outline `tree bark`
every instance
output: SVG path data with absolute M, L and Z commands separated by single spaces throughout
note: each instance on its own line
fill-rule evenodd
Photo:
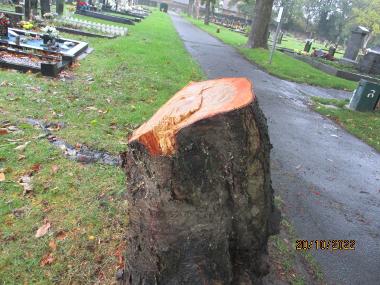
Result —
M 193 16 L 193 10 L 194 0 L 189 0 L 187 12 L 187 15 L 190 16 L 188 17 Z
M 31 19 L 31 0 L 25 0 L 24 8 L 24 12 L 25 20 L 27 21 Z
M 209 25 L 210 17 L 210 0 L 206 0 L 205 11 L 205 13 L 204 24 Z
M 127 231 L 126 265 L 123 284 L 134 285 L 144 284 L 149 285 L 236 284 L 261 284 L 261 279 L 269 270 L 267 259 L 267 237 L 278 230 L 279 212 L 274 208 L 270 174 L 269 156 L 271 147 L 268 135 L 266 120 L 259 107 L 248 80 L 243 78 L 215 80 L 190 84 L 174 96 L 146 123 L 133 133 L 127 152 L 123 154 L 123 164 L 127 177 L 127 188 L 126 197 L 129 207 L 129 225 Z
M 56 12 L 58 15 L 62 15 L 64 10 L 64 0 L 56 0 Z
M 195 18 L 198 19 L 199 19 L 200 13 L 200 0 L 194 0 L 195 2 Z
M 31 11 L 33 15 L 34 16 L 38 15 L 38 0 L 32 0 L 30 1 Z
M 50 7 L 50 1 L 48 0 L 40 0 L 41 15 L 43 16 L 44 14 L 49 13 L 51 12 Z
M 271 20 L 271 16 L 273 4 L 274 0 L 257 0 L 255 5 L 254 12 L 254 16 L 250 33 L 247 45 L 251 48 L 263 48 L 268 49 L 268 41 L 269 25 Z

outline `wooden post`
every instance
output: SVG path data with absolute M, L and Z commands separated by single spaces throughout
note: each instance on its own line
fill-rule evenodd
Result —
M 270 145 L 265 118 L 252 91 L 252 84 L 246 78 L 229 78 L 189 84 L 171 99 L 147 122 L 134 132 L 129 141 L 128 151 L 123 155 L 123 163 L 127 176 L 126 198 L 129 206 L 129 225 L 127 232 L 126 268 L 123 276 L 125 285 L 145 284 L 260 284 L 262 276 L 268 272 L 267 255 L 267 237 L 277 231 L 280 213 L 274 208 L 270 174 Z

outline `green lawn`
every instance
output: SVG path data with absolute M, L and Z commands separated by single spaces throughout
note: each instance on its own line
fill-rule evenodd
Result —
M 297 38 L 291 35 L 285 35 L 281 44 L 277 45 L 277 46 L 295 50 L 296 51 L 303 51 L 305 45 L 305 41 Z M 312 46 L 318 49 L 320 49 L 329 50 L 323 44 L 323 43 L 316 41 L 315 40 Z M 338 48 L 337 52 L 335 55 L 335 57 L 339 58 L 343 57 L 344 50 L 342 50 Z
M 226 43 L 233 46 L 248 59 L 261 67 L 271 74 L 284 79 L 297 82 L 329 88 L 341 89 L 353 91 L 357 86 L 357 82 L 350 81 L 327 74 L 313 67 L 306 63 L 302 62 L 280 52 L 276 52 L 274 55 L 272 65 L 269 64 L 269 51 L 264 49 L 250 49 L 243 46 L 247 43 L 247 37 L 223 27 L 218 26 L 214 24 L 204 25 L 202 21 L 187 17 L 190 22 Z M 217 29 L 219 29 L 220 33 L 217 33 Z
M 314 110 L 328 117 L 336 122 L 341 125 L 350 132 L 370 145 L 379 151 L 380 151 L 380 110 L 373 112 L 357 112 L 350 110 L 344 107 L 348 104 L 348 100 L 324 99 L 325 98 L 313 97 L 314 105 Z M 335 108 L 331 108 L 331 105 L 337 107 Z
M 119 168 L 97 164 L 84 165 L 68 160 L 44 138 L 38 138 L 42 131 L 25 123 L 25 118 L 30 117 L 49 122 L 64 122 L 66 127 L 53 133 L 71 144 L 81 143 L 96 149 L 103 149 L 116 153 L 125 150 L 128 134 L 138 125 L 148 118 L 177 91 L 189 82 L 202 79 L 203 75 L 198 66 L 188 55 L 167 14 L 156 12 L 136 26 L 129 26 L 130 36 L 111 40 L 75 37 L 89 42 L 95 50 L 71 70 L 67 71 L 65 80 L 45 78 L 37 74 L 23 74 L 9 70 L 0 69 L 0 127 L 7 121 L 20 130 L 6 134 L 0 131 L 0 284 L 113 284 L 116 270 L 122 262 L 120 258 L 124 253 L 124 236 L 127 220 L 127 205 L 122 197 L 125 187 L 124 173 Z M 20 178 L 32 173 L 32 190 L 23 196 L 23 187 L 18 183 Z M 39 238 L 35 238 L 36 230 L 48 221 L 51 226 L 47 234 Z M 15 147 L 30 142 L 24 150 L 15 150 Z M 72 34 L 63 36 L 73 38 Z

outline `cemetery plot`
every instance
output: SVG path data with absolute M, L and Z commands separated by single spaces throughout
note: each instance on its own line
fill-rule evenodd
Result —
M 251 24 L 251 20 L 248 20 L 234 16 L 226 15 L 215 13 L 213 17 L 210 18 L 210 21 L 215 24 L 221 26 L 225 27 L 231 30 L 242 34 L 246 34 L 247 33 L 247 29 Z
M 43 75 L 56 77 L 61 70 L 70 64 L 87 50 L 88 44 L 84 42 L 59 38 L 54 39 L 45 37 L 47 35 L 23 30 L 8 28 L 8 36 L 0 39 L 0 67 L 11 68 L 23 71 L 31 71 L 36 72 L 41 71 Z
M 113 22 L 131 25 L 134 25 L 135 23 L 133 20 L 125 17 L 121 17 L 109 15 L 103 13 L 86 10 L 78 9 L 75 13 L 79 15 L 82 15 L 99 19 L 101 19 Z
M 131 8 L 127 10 L 117 10 L 110 7 L 103 7 L 102 11 L 107 12 L 111 12 L 117 14 L 126 15 L 138 18 L 143 19 L 148 16 L 149 16 L 149 12 L 145 11 L 147 10 L 139 9 L 140 8 L 135 9 Z
M 77 34 L 91 37 L 108 38 L 114 38 L 120 36 L 126 36 L 128 32 L 128 29 L 124 27 L 120 27 L 111 25 L 102 24 L 85 20 L 78 19 L 71 17 L 64 17 L 56 20 L 55 22 L 57 26 L 57 30 L 68 33 Z

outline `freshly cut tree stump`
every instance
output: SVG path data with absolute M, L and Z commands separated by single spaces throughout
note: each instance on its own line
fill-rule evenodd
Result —
M 147 122 L 134 132 L 129 141 L 128 151 L 123 155 L 123 163 L 127 176 L 127 190 L 126 195 L 129 205 L 129 226 L 127 233 L 126 267 L 123 275 L 124 284 L 137 285 L 144 284 L 179 285 L 261 284 L 261 278 L 269 271 L 266 259 L 268 236 L 277 231 L 279 214 L 273 205 L 273 191 L 271 185 L 269 157 L 271 147 L 265 118 L 258 106 L 250 81 L 244 78 L 229 78 L 189 84 L 171 99 Z

